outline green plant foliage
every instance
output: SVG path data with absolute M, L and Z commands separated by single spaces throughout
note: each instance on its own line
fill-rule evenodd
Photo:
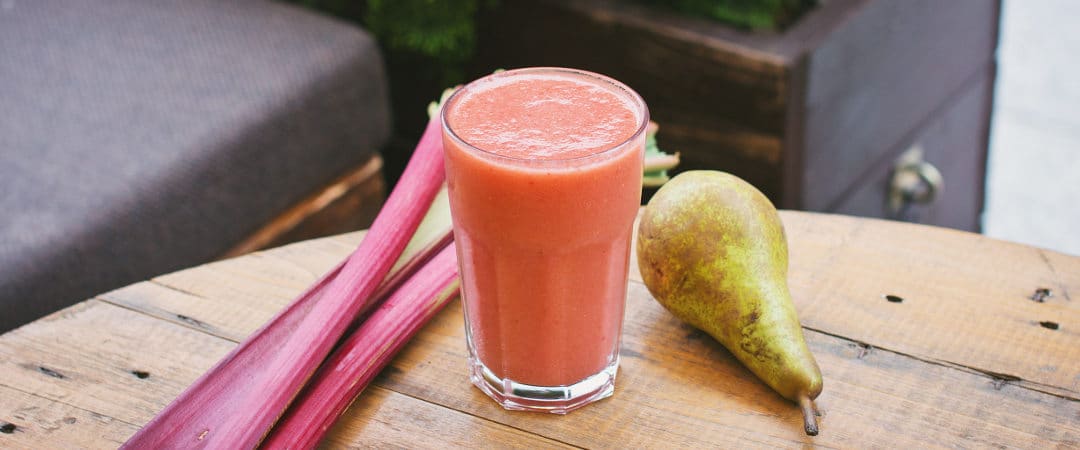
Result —
M 494 0 L 373 0 L 359 1 L 337 0 L 290 0 L 296 3 L 361 25 L 373 33 L 390 58 L 400 60 L 426 60 L 434 63 L 431 68 L 442 72 L 438 77 L 448 84 L 461 83 L 462 67 L 475 53 L 477 42 L 476 21 L 479 10 L 484 7 L 494 7 L 498 2 Z
M 457 62 L 464 61 L 472 55 L 476 46 L 475 18 L 479 7 L 479 0 L 457 0 L 453 1 L 431 0 L 368 0 L 368 9 L 365 15 L 365 22 L 369 29 L 378 36 L 389 49 L 413 51 L 447 62 Z
M 800 14 L 815 3 L 815 0 L 641 0 L 647 3 L 664 6 L 686 14 L 704 17 L 723 22 L 738 27 L 752 29 L 779 29 L 791 23 Z

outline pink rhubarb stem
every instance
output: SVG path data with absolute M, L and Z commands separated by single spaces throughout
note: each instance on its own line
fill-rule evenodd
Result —
M 383 303 L 346 340 L 322 366 L 262 445 L 267 449 L 298 449 L 315 448 L 347 408 L 415 334 L 447 304 L 458 296 L 459 286 L 457 264 L 454 246 L 449 245 L 410 278 Z
M 338 271 L 327 275 L 298 299 L 296 303 L 317 291 L 318 301 L 295 304 L 238 347 L 198 380 L 130 439 L 123 447 L 137 449 L 196 448 L 247 449 L 255 448 L 323 360 L 354 318 L 372 303 L 375 291 L 405 247 L 445 179 L 443 165 L 440 124 L 437 118 L 430 121 L 403 175 L 360 245 Z M 299 309 L 307 309 L 306 315 L 299 313 Z

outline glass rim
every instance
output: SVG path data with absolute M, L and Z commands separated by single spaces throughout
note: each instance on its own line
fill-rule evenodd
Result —
M 585 163 L 605 158 L 628 146 L 641 137 L 647 131 L 650 120 L 649 110 L 643 98 L 635 91 L 625 84 L 608 76 L 585 70 L 561 67 L 526 67 L 496 72 L 474 80 L 455 90 L 441 106 L 439 113 L 441 126 L 447 135 L 463 148 L 486 157 L 521 165 L 533 166 L 559 165 Z M 640 123 L 636 130 L 626 139 L 612 144 L 611 146 L 600 151 L 586 155 L 560 159 L 540 159 L 502 155 L 479 147 L 468 142 L 459 136 L 448 123 L 447 112 L 470 86 L 492 79 L 530 73 L 555 73 L 574 76 L 604 85 L 619 95 L 625 95 L 629 102 L 640 111 Z

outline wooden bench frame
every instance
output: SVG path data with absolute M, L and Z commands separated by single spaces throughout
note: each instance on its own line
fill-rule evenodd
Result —
M 374 154 L 367 162 L 353 169 L 302 200 L 279 215 L 225 252 L 221 258 L 230 258 L 261 249 L 303 240 L 367 228 L 372 222 L 381 208 L 387 193 L 387 186 L 382 172 L 383 160 L 379 154 Z

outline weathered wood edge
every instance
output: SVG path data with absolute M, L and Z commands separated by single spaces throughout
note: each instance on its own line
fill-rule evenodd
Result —
M 308 221 L 347 196 L 361 190 L 366 189 L 376 192 L 378 198 L 369 198 L 374 204 L 364 204 L 356 209 L 377 211 L 381 204 L 385 184 L 380 176 L 383 165 L 383 158 L 375 153 L 367 162 L 339 177 L 326 186 L 297 203 L 254 232 L 225 252 L 221 258 L 230 258 L 246 254 L 273 244 L 283 237 L 302 229 Z M 360 214 L 364 211 L 351 211 L 355 214 Z
M 976 366 L 903 351 L 881 342 L 865 342 L 857 338 L 810 326 L 804 323 L 804 329 L 830 336 L 849 342 L 905 356 L 920 361 L 980 375 L 1000 383 L 1008 383 L 1030 390 L 1071 400 L 1080 401 L 1080 392 L 1063 387 L 1038 382 Z M 115 297 L 115 291 L 98 296 L 99 300 L 145 313 L 154 317 L 194 329 L 234 342 L 240 342 L 245 336 L 210 324 L 198 318 L 152 307 L 136 306 Z M 341 249 L 348 249 L 355 245 L 362 239 L 364 232 L 357 232 L 316 239 L 328 243 L 339 244 Z M 903 226 L 918 227 L 934 233 L 950 234 L 960 236 L 975 236 L 979 238 L 1014 245 L 1020 245 L 968 232 L 918 224 L 903 224 Z M 181 288 L 158 278 L 142 283 L 149 283 L 173 291 L 177 294 L 203 298 L 196 294 L 185 291 Z M 254 253 L 255 257 L 271 258 L 282 261 L 289 261 L 279 256 L 279 248 Z M 783 211 L 781 216 L 817 216 L 828 217 L 830 214 L 796 211 Z M 1046 252 L 1057 253 L 1051 250 L 1031 247 L 1041 254 L 1050 271 L 1056 276 L 1056 270 L 1050 259 L 1045 256 Z M 640 273 L 634 267 L 631 271 L 631 281 L 641 283 Z M 1063 296 L 1069 298 L 1069 294 L 1063 282 L 1058 279 L 1058 287 Z M 880 222 L 891 225 L 896 223 L 881 219 L 857 218 L 862 221 Z M 298 244 L 304 245 L 313 241 Z
M 975 373 L 996 380 L 998 379 L 991 373 L 978 369 L 960 365 L 945 361 L 938 361 L 930 359 L 926 359 L 896 351 L 891 350 L 887 348 L 875 347 L 892 353 L 924 362 L 943 366 L 952 369 L 970 373 Z M 1074 401 L 1078 400 L 1075 395 L 1070 395 L 1067 391 L 1063 396 L 1059 393 L 1047 392 L 1023 384 L 1024 380 L 1013 380 L 1003 379 L 1001 381 L 1030 389 L 1036 392 L 1062 397 Z M 842 336 L 837 336 L 829 335 L 860 345 L 874 345 L 871 343 L 864 343 Z M 1044 255 L 1049 254 L 1053 255 L 1054 252 L 1042 249 L 1036 250 Z M 212 332 L 204 329 L 199 329 L 202 333 L 212 334 Z M 339 241 L 343 248 L 349 247 L 347 243 Z M 947 231 L 953 233 L 971 234 L 958 231 Z M 181 321 L 179 324 L 190 327 L 185 321 Z M 111 303 L 106 300 L 96 299 L 91 301 L 99 300 L 106 303 Z M 325 238 L 331 240 L 340 239 L 339 237 Z M 157 318 L 155 314 L 143 313 Z M 812 332 L 817 332 L 820 330 L 807 329 Z M 1047 260 L 1049 267 L 1053 268 L 1048 259 Z M 789 212 L 784 212 L 785 215 L 792 214 Z M 799 214 L 811 214 L 809 213 L 796 213 Z M 822 334 L 830 335 L 827 332 Z
M 607 430 L 625 447 L 727 447 L 808 445 L 822 446 L 927 448 L 957 442 L 1024 447 L 1027 442 L 1068 443 L 1080 442 L 1080 403 L 992 381 L 973 374 L 875 349 L 807 330 L 807 342 L 822 365 L 826 388 L 817 401 L 825 434 L 811 439 L 802 434 L 799 410 L 767 388 L 717 342 L 675 318 L 648 297 L 642 284 L 630 283 L 630 307 L 624 332 L 620 381 L 615 396 L 587 408 L 572 421 L 504 411 L 468 384 L 460 303 L 451 304 L 392 364 L 380 381 L 412 395 L 586 447 L 608 448 Z
M 34 357 L 33 347 L 13 347 L 5 350 L 13 350 L 17 353 L 30 351 L 32 365 L 18 364 L 33 373 L 21 373 L 17 380 L 39 384 L 46 390 L 41 393 L 30 392 L 5 380 L 0 380 L 0 391 L 7 389 L 47 404 L 58 406 L 62 409 L 87 415 L 108 423 L 115 422 L 120 428 L 106 426 L 101 429 L 109 431 L 112 441 L 122 442 L 142 426 L 135 421 L 119 418 L 100 409 L 107 404 L 80 395 L 73 401 L 64 400 L 71 389 L 101 389 L 96 385 L 106 379 L 115 384 L 117 373 L 101 369 L 115 364 L 100 367 L 84 363 L 117 362 L 110 360 L 98 361 L 95 356 L 76 353 L 58 359 L 60 352 L 43 352 Z M 527 445 L 548 448 L 563 448 L 571 446 L 565 443 L 485 418 L 479 417 L 386 388 L 375 383 L 365 390 L 367 397 L 362 396 L 355 406 L 369 412 L 367 408 L 380 408 L 376 405 L 361 406 L 373 397 L 394 403 L 394 398 L 402 398 L 408 401 L 420 402 L 420 408 L 442 418 L 455 417 L 457 422 L 470 422 L 480 419 L 483 423 L 482 428 L 495 431 L 498 436 L 516 435 L 520 439 L 528 439 Z M 195 326 L 183 321 L 163 320 L 155 314 L 120 305 L 98 298 L 93 298 L 47 316 L 41 321 L 56 322 L 68 322 L 73 316 L 77 322 L 82 315 L 93 309 L 99 317 L 105 313 L 100 308 L 121 310 L 151 319 L 159 332 L 169 328 L 181 335 L 198 336 L 205 342 L 217 341 L 230 348 L 237 343 L 214 334 L 208 329 Z M 26 416 L 19 412 L 27 409 L 34 410 L 33 406 L 22 406 L 9 415 L 1 409 L 0 421 L 15 425 L 14 431 L 37 433 L 43 425 L 37 421 L 11 416 Z M 364 420 L 361 416 L 347 416 L 339 420 L 339 427 L 355 427 L 356 419 Z M 155 370 L 151 368 L 149 373 L 122 373 L 133 379 L 140 378 L 156 379 Z M 155 284 L 144 284 L 152 289 L 168 292 L 176 292 Z M 83 323 L 82 334 L 94 334 L 90 324 Z M 175 398 L 156 396 L 163 407 Z M 80 361 L 80 370 L 73 371 L 71 363 Z M 98 402 L 98 407 L 76 404 L 80 402 L 93 404 Z M 141 414 L 132 409 L 125 409 L 137 417 Z M 49 447 L 51 443 L 46 441 L 38 444 L 43 447 Z M 4 347 L 5 340 L 0 339 L 0 348 Z M 53 448 L 65 448 L 62 442 Z M 72 426 L 73 422 L 65 422 L 65 426 Z M 7 442 L 0 434 L 0 442 Z M 139 351 L 126 347 L 135 354 Z M 97 440 L 78 445 L 89 443 L 98 444 Z M 55 387 L 55 391 L 50 392 L 50 386 Z M 399 431 L 397 427 L 390 425 L 395 431 Z M 92 384 L 80 387 L 84 383 Z
M 122 443 L 125 436 L 136 432 L 140 426 L 116 418 L 10 386 L 0 381 L 0 412 L 7 409 L 13 404 L 21 404 L 20 408 L 11 411 L 11 416 L 0 417 L 0 422 L 8 427 L 4 434 L 9 435 L 14 444 L 23 448 L 108 448 Z M 44 443 L 42 437 L 58 437 L 61 442 Z

